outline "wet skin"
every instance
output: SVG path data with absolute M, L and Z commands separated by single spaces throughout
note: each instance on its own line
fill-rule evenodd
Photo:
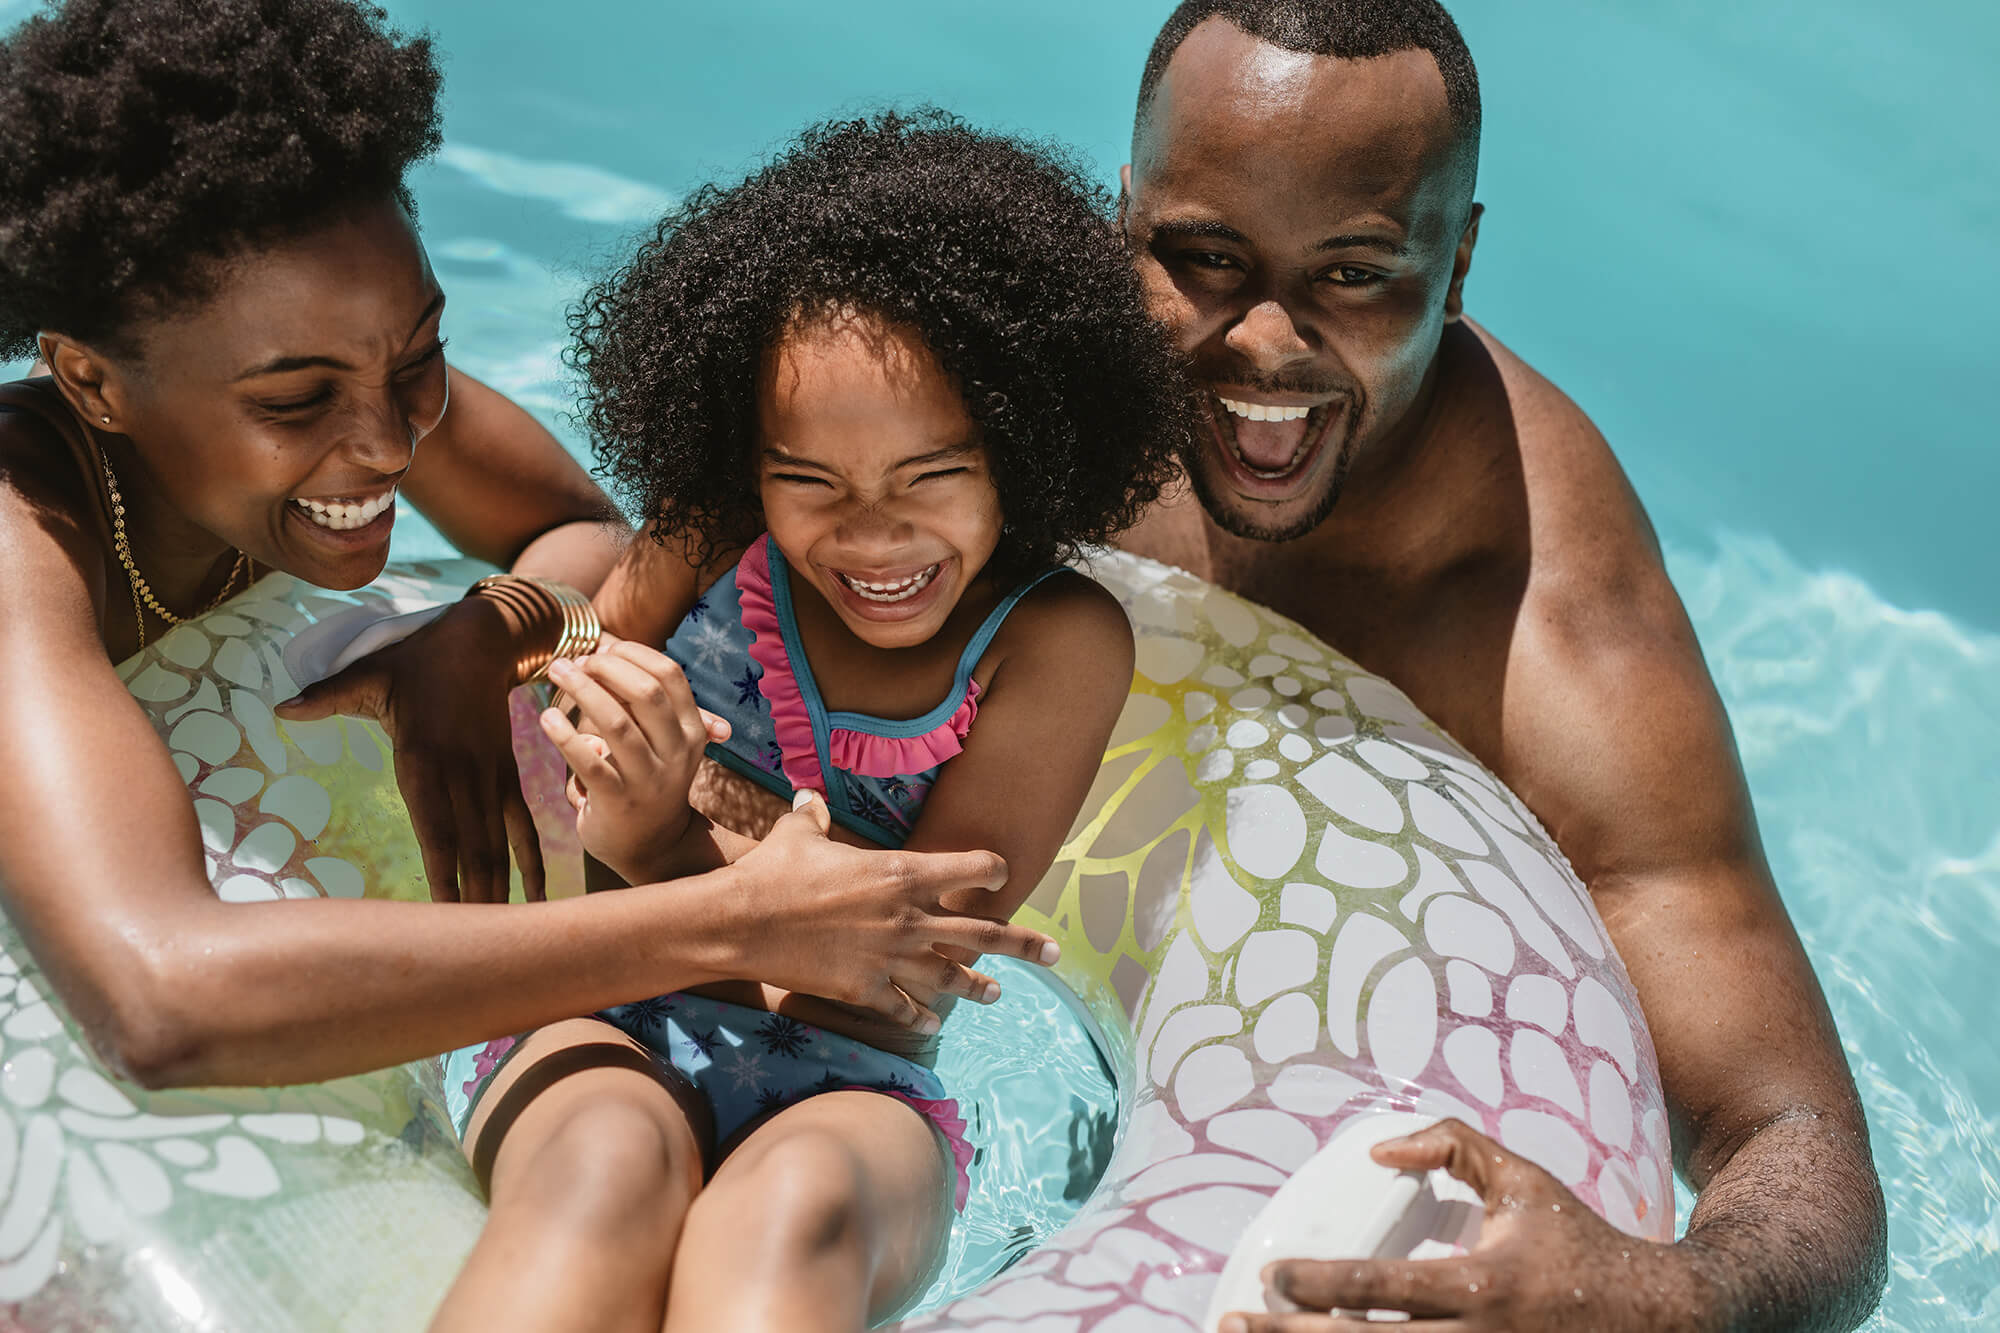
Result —
M 942 990 L 981 994 L 983 984 L 937 957 L 938 944 L 1039 958 L 1045 936 L 935 911 L 940 896 L 1005 878 L 994 855 L 879 858 L 831 843 L 798 815 L 730 870 L 582 901 L 517 906 L 324 900 L 225 905 L 214 896 L 186 781 L 112 667 L 138 645 L 125 578 L 101 527 L 98 485 L 40 416 L 11 410 L 0 413 L 0 666 L 13 687 L 0 700 L 0 771 L 35 774 L 0 798 L 0 879 L 5 909 L 80 1027 L 113 1072 L 146 1085 L 301 1083 L 354 1074 L 711 979 L 758 975 L 911 1025 Z M 372 579 L 386 555 L 385 523 L 341 535 L 312 524 L 292 501 L 362 499 L 395 484 L 465 554 L 594 588 L 619 553 L 602 496 L 554 439 L 511 402 L 445 364 L 437 349 L 439 293 L 409 219 L 388 200 L 364 203 L 291 240 L 235 254 L 206 298 L 126 328 L 114 348 L 47 331 L 41 347 L 55 380 L 36 389 L 51 412 L 67 411 L 118 469 L 135 559 L 165 606 L 191 612 L 221 587 L 240 547 L 260 563 L 335 587 Z M 512 674 L 515 627 L 484 599 L 463 602 L 420 634 L 326 682 L 297 717 L 350 708 L 377 713 L 396 738 L 397 777 L 414 815 L 434 814 L 425 856 L 433 887 L 474 900 L 505 897 L 508 838 L 533 849 L 500 709 Z
M 1479 221 L 1435 63 L 1420 51 L 1355 62 L 1285 51 L 1210 19 L 1173 56 L 1126 173 L 1125 227 L 1150 298 L 1215 396 L 1271 406 L 1318 405 L 1319 420 L 1251 424 L 1247 450 L 1222 419 L 1189 465 L 1193 487 L 1155 509 L 1124 543 L 1275 607 L 1396 684 L 1511 785 L 1550 830 L 1589 889 L 1630 971 L 1653 1034 L 1671 1114 L 1676 1164 L 1701 1191 L 1686 1240 L 1670 1247 L 1635 1242 L 1603 1226 L 1548 1174 L 1461 1126 L 1377 1151 L 1400 1165 L 1446 1166 L 1484 1189 L 1491 1212 L 1482 1246 L 1466 1259 L 1433 1263 L 1283 1264 L 1270 1274 L 1291 1299 L 1311 1309 L 1394 1307 L 1470 1328 L 1852 1327 L 1871 1309 L 1883 1279 L 1884 1216 L 1862 1114 L 1825 1002 L 1771 880 L 1726 719 L 1644 513 L 1602 437 L 1569 399 L 1461 313 Z M 1321 1315 L 1253 1317 L 1252 1329 L 1361 1327 Z

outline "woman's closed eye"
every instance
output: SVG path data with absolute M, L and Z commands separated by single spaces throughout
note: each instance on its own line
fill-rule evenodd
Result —
M 767 475 L 773 482 L 782 482 L 812 487 L 832 488 L 832 482 L 826 478 L 818 475 L 788 472 L 774 472 Z
M 947 468 L 927 470 L 915 477 L 914 482 L 921 482 L 967 474 L 971 471 L 970 467 L 961 465 Z
M 296 416 L 332 401 L 335 390 L 332 383 L 325 383 L 304 396 L 285 399 L 260 401 L 256 405 L 263 411 L 278 416 Z M 395 376 L 400 382 L 418 378 L 441 360 L 448 345 L 448 339 L 439 338 L 415 358 L 398 369 Z

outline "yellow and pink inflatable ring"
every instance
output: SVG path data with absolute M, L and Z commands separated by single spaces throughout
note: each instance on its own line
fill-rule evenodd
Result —
M 1584 890 L 1551 840 L 1516 798 L 1402 696 L 1284 619 L 1160 564 L 1105 553 L 1090 568 L 1128 607 L 1139 645 L 1133 690 L 1082 816 L 1022 916 L 1063 942 L 1059 978 L 1093 1021 L 1119 1085 L 1119 1136 L 1106 1174 L 1074 1220 L 1042 1247 L 969 1296 L 905 1321 L 904 1329 L 1124 1333 L 1209 1329 L 1220 1307 L 1255 1303 L 1255 1267 L 1280 1254 L 1447 1253 L 1477 1237 L 1478 1207 L 1440 1173 L 1404 1177 L 1366 1160 L 1366 1145 L 1421 1120 L 1455 1114 L 1546 1167 L 1616 1226 L 1654 1240 L 1672 1236 L 1668 1133 L 1653 1051 L 1628 979 Z M 475 1236 L 484 1208 L 442 1121 L 435 1061 L 304 1088 L 146 1093 L 110 1079 L 74 1034 L 16 933 L 0 922 L 0 1330 L 390 1330 L 422 1327 Z M 457 596 L 482 569 L 465 562 L 395 568 L 360 594 L 332 594 L 274 575 L 119 668 L 188 782 L 218 894 L 231 901 L 320 896 L 424 897 L 420 865 L 379 729 L 350 719 L 283 725 L 271 705 L 294 692 L 283 650 L 302 628 L 363 605 L 412 610 Z M 578 873 L 555 760 L 518 700 L 517 741 L 560 893 Z

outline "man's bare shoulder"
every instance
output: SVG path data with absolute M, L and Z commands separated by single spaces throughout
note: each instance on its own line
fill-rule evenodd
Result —
M 1618 599 L 1632 593 L 1631 583 L 1665 575 L 1653 526 L 1608 442 L 1581 407 L 1490 332 L 1474 324 L 1473 330 L 1497 373 L 1516 444 L 1525 495 L 1531 562 L 1529 597 L 1546 592 L 1586 603 L 1600 597 Z
M 1481 329 L 1514 411 L 1531 537 L 1530 569 L 1507 657 L 1507 703 L 1503 725 L 1504 775 L 1547 823 L 1586 878 L 1671 864 L 1683 856 L 1740 855 L 1750 827 L 1728 727 L 1688 617 L 1667 574 L 1651 524 L 1606 440 L 1574 401 Z

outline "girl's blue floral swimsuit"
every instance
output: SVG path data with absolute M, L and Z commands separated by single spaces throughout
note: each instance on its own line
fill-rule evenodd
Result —
M 697 603 L 663 647 L 684 669 L 700 706 L 730 719 L 731 740 L 707 747 L 710 757 L 787 799 L 801 786 L 821 791 L 838 822 L 887 846 L 902 846 L 943 763 L 959 753 L 977 712 L 979 689 L 971 674 L 1008 614 L 1031 588 L 1058 569 L 1047 570 L 1015 588 L 980 625 L 961 655 L 950 694 L 919 718 L 903 721 L 825 710 L 797 634 L 787 568 L 781 552 L 763 535 Z M 956 1163 L 955 1203 L 964 1208 L 972 1153 L 957 1103 L 930 1068 L 795 1019 L 683 992 L 607 1009 L 599 1015 L 654 1051 L 703 1095 L 713 1112 L 718 1145 L 754 1119 L 820 1092 L 859 1088 L 896 1096 L 932 1120 Z M 508 1037 L 455 1051 L 443 1058 L 447 1108 L 461 1136 L 487 1085 L 521 1040 Z

